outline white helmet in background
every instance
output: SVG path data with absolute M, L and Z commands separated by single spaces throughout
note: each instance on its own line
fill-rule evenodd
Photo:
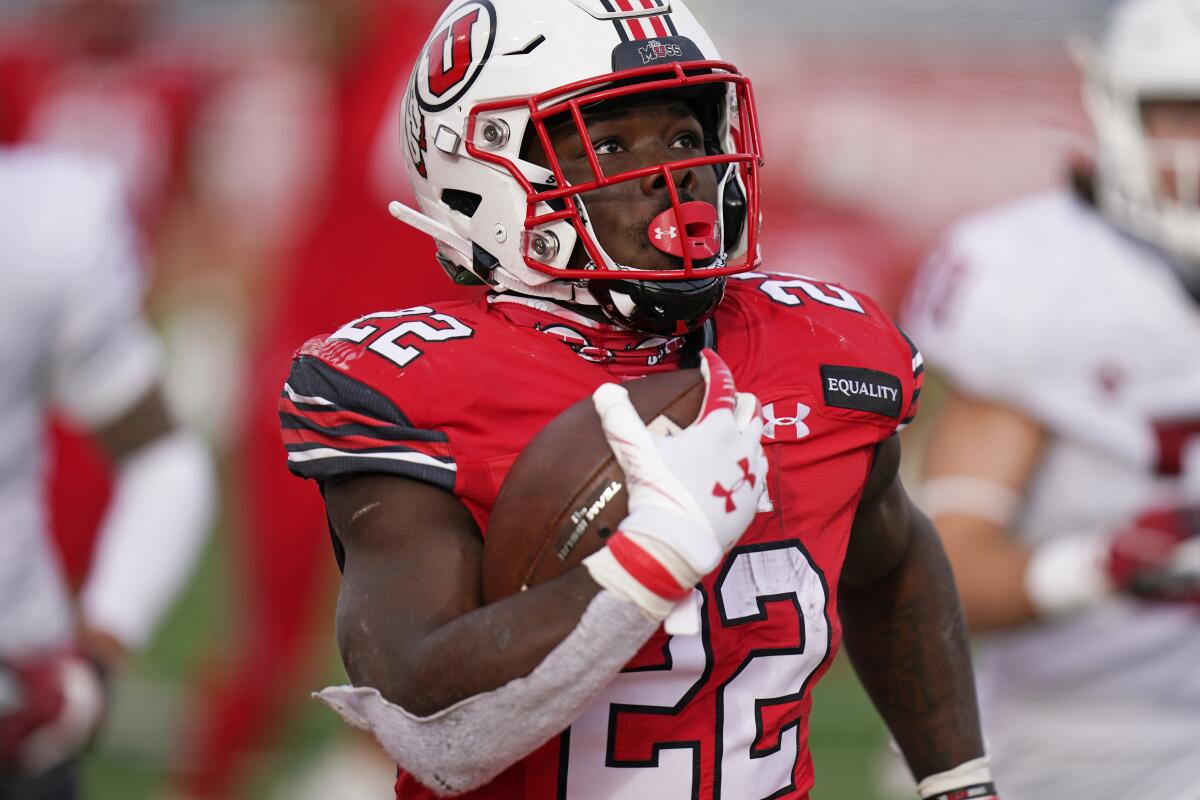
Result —
M 1096 132 L 1098 147 L 1098 200 L 1103 211 L 1115 224 L 1179 257 L 1189 267 L 1200 271 L 1200 140 L 1162 141 L 1149 138 L 1143 122 L 1144 104 L 1154 100 L 1200 101 L 1200 0 L 1127 0 L 1113 8 L 1105 35 L 1085 56 L 1085 102 Z M 1174 198 L 1161 190 L 1160 175 L 1169 169 L 1175 176 Z
M 453 0 L 438 22 L 415 68 L 405 98 L 401 131 L 420 212 L 392 203 L 392 214 L 436 238 L 440 263 L 457 282 L 483 281 L 494 289 L 601 307 L 614 322 L 641 330 L 671 327 L 670 317 L 687 317 L 690 330 L 696 303 L 718 303 L 726 275 L 753 269 L 757 262 L 761 149 L 750 81 L 721 59 L 709 36 L 680 0 Z M 707 156 L 610 176 L 593 160 L 594 181 L 570 186 L 548 141 L 547 120 L 573 120 L 587 140 L 581 110 L 595 103 L 645 92 L 680 92 L 701 110 Z M 664 217 L 675 250 L 655 246 L 680 258 L 682 270 L 636 270 L 637 264 L 617 264 L 593 231 L 586 207 L 587 192 L 660 171 L 671 188 L 672 207 Z M 701 221 L 681 201 L 674 191 L 673 170 L 716 169 L 719 189 L 716 213 Z M 536 137 L 543 143 L 550 170 L 523 158 L 523 148 Z

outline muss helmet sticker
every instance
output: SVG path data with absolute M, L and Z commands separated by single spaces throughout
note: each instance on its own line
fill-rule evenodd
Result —
M 496 34 L 496 12 L 490 0 L 473 0 L 460 6 L 438 26 L 417 63 L 413 90 L 421 108 L 428 112 L 442 111 L 456 103 L 469 89 L 490 57 Z

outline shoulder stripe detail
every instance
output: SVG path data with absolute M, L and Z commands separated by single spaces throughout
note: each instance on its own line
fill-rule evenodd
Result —
M 447 463 L 422 453 L 412 452 L 366 452 L 344 451 L 325 447 L 289 453 L 288 460 L 293 463 L 308 462 L 324 459 L 347 457 L 363 459 L 375 459 L 404 462 L 442 469 L 451 472 L 457 472 L 457 465 L 451 462 Z
M 896 329 L 907 344 L 913 356 L 915 357 L 919 355 L 919 350 L 913 341 L 899 325 L 893 321 L 893 325 L 895 325 Z
M 924 362 L 923 357 L 919 349 L 913 341 L 901 327 L 897 324 L 893 323 L 900 335 L 909 347 L 912 357 L 912 368 L 914 377 L 922 374 L 924 370 Z
M 322 400 L 336 398 L 338 407 L 351 406 L 376 417 L 379 421 L 411 427 L 411 423 L 390 399 L 374 389 L 336 370 L 313 357 L 301 355 L 294 360 L 287 384 L 296 393 L 304 397 Z
M 280 428 L 285 431 L 294 430 L 310 431 L 332 439 L 350 436 L 363 436 L 391 442 L 440 444 L 446 441 L 445 435 L 435 431 L 427 431 L 395 426 L 380 426 L 372 423 L 356 424 L 352 423 L 324 426 L 311 414 L 291 414 L 281 407 L 280 412 Z M 338 416 L 349 416 L 352 412 L 338 412 Z
M 357 452 L 366 452 L 372 450 L 412 452 L 420 453 L 436 459 L 452 460 L 452 455 L 448 444 L 440 442 L 414 442 L 403 445 L 396 443 L 405 439 L 393 439 L 359 435 L 345 435 L 331 436 L 318 431 L 303 429 L 285 428 L 281 431 L 284 444 L 289 451 L 299 450 L 311 445 L 324 446 L 332 445 Z
M 417 429 L 401 425 L 392 425 L 353 411 L 342 409 L 315 411 L 302 408 L 281 397 L 278 410 L 283 428 L 303 428 L 323 432 L 333 436 L 362 433 L 380 437 L 412 441 L 444 442 L 448 439 L 444 433 Z
M 294 391 L 289 383 L 284 383 L 284 394 L 294 403 L 303 405 L 326 406 L 334 406 L 332 402 L 324 398 L 312 396 L 307 396 L 301 395 Z
M 300 355 L 293 361 L 292 369 L 278 402 L 282 441 L 286 450 L 289 469 L 298 476 L 320 481 L 337 479 L 365 473 L 389 473 L 435 485 L 448 491 L 454 491 L 457 470 L 448 436 L 444 432 L 416 428 L 387 395 L 312 356 Z
M 288 460 L 291 471 L 299 476 L 320 481 L 336 478 L 346 478 L 357 474 L 372 473 L 394 474 L 428 483 L 448 491 L 453 491 L 455 486 L 456 468 L 454 464 L 440 462 L 418 453 L 349 453 L 330 448 L 322 448 L 308 451 L 289 453 Z

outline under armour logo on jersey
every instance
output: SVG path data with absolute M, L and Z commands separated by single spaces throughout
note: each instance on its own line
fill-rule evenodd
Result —
M 738 464 L 744 474 L 727 490 L 720 482 L 716 483 L 713 489 L 713 495 L 725 499 L 725 513 L 732 513 L 737 507 L 733 500 L 733 495 L 747 485 L 752 488 L 757 484 L 757 477 L 750 470 L 750 463 L 748 459 L 741 459 Z
M 783 441 L 793 441 L 801 439 L 809 435 L 811 429 L 803 422 L 812 411 L 807 405 L 794 401 L 785 401 L 777 403 L 771 403 L 764 406 L 762 411 L 764 421 L 763 436 L 767 439 Z
M 660 227 L 656 227 L 655 232 L 655 238 L 661 240 L 665 238 L 674 239 L 678 238 L 677 227 L 672 226 L 665 230 Z

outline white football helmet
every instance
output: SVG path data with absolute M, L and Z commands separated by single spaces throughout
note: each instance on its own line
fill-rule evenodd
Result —
M 734 66 L 721 60 L 709 36 L 680 0 L 453 0 L 438 22 L 415 67 L 404 101 L 401 131 L 420 212 L 393 202 L 391 213 L 436 238 L 440 263 L 457 282 L 482 281 L 495 289 L 602 307 L 611 320 L 645 332 L 668 333 L 691 329 L 717 305 L 727 275 L 755 268 L 758 253 L 760 140 L 751 84 Z M 593 181 L 570 185 L 548 140 L 547 119 L 573 119 L 584 140 L 589 142 L 581 110 L 595 103 L 641 93 L 679 91 L 703 106 L 706 156 L 608 176 L 592 156 Z M 654 245 L 681 258 L 682 269 L 636 270 L 637 265 L 617 264 L 593 231 L 585 203 L 586 192 L 660 172 L 670 188 L 672 208 L 663 216 L 674 250 Z M 718 207 L 679 202 L 672 171 L 704 168 L 718 171 Z M 522 158 L 522 151 L 535 136 L 543 143 L 550 170 Z M 586 254 L 584 267 L 569 265 L 578 247 Z M 707 206 L 708 224 L 693 215 L 695 205 Z
M 1084 100 L 1097 135 L 1098 200 L 1105 214 L 1121 227 L 1179 257 L 1184 265 L 1200 273 L 1200 140 L 1162 141 L 1148 138 L 1142 119 L 1143 103 L 1155 100 L 1200 100 L 1200 0 L 1128 0 L 1114 7 L 1105 34 L 1097 45 L 1083 53 L 1085 80 Z M 1175 175 L 1175 198 L 1161 192 L 1159 176 L 1166 169 Z

